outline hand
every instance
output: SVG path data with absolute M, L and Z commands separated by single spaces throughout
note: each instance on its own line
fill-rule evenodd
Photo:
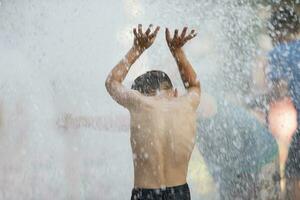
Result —
M 142 32 L 142 26 L 140 23 L 138 26 L 138 32 L 135 27 L 133 30 L 133 32 L 135 37 L 134 40 L 134 47 L 138 49 L 139 51 L 143 51 L 150 47 L 153 43 L 160 28 L 158 25 L 155 30 L 151 33 L 151 29 L 152 25 L 149 26 L 145 33 Z
M 167 27 L 165 33 L 166 35 L 166 40 L 170 50 L 173 52 L 180 48 L 184 46 L 185 43 L 193 38 L 197 35 L 195 32 L 195 30 L 193 30 L 186 36 L 187 31 L 187 27 L 184 27 L 184 28 L 180 36 L 178 36 L 178 30 L 177 28 L 174 32 L 174 36 L 175 37 L 171 38 L 170 33 L 168 28 Z

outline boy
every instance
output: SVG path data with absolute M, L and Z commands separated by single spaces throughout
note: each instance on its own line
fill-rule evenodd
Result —
M 183 200 L 190 200 L 190 194 L 186 179 L 189 160 L 195 143 L 196 119 L 196 110 L 198 106 L 200 97 L 200 84 L 192 67 L 186 58 L 182 48 L 186 42 L 196 36 L 194 29 L 187 36 L 187 27 L 185 27 L 180 35 L 176 29 L 172 39 L 169 30 L 166 28 L 166 39 L 170 50 L 177 63 L 182 80 L 187 91 L 186 95 L 178 96 L 176 88 L 175 90 L 169 78 L 164 72 L 158 71 L 150 71 L 142 75 L 135 80 L 131 90 L 124 87 L 122 83 L 132 65 L 146 49 L 148 49 L 153 43 L 159 30 L 159 26 L 151 34 L 151 25 L 144 33 L 142 30 L 142 25 L 138 25 L 138 30 L 132 29 L 135 37 L 133 46 L 126 55 L 112 70 L 106 81 L 106 87 L 108 92 L 116 102 L 128 109 L 130 113 L 131 145 L 133 154 L 134 170 L 134 188 L 132 192 L 131 200 L 154 200 L 158 199 Z

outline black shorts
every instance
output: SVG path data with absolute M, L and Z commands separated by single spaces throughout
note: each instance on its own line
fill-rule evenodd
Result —
M 132 191 L 132 193 L 131 200 L 190 200 L 190 191 L 187 183 L 183 185 L 171 187 L 167 187 L 163 189 L 150 189 L 134 188 Z
M 300 179 L 300 129 L 299 126 L 297 131 L 293 136 L 291 144 L 289 148 L 288 158 L 287 158 L 285 170 L 285 176 L 288 178 L 293 178 Z

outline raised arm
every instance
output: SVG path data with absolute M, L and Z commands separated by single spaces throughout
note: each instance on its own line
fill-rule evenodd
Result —
M 166 28 L 166 33 L 165 31 L 167 43 L 172 54 L 176 61 L 181 77 L 182 80 L 185 87 L 188 91 L 192 91 L 198 93 L 200 96 L 200 83 L 197 79 L 197 76 L 192 66 L 189 61 L 188 61 L 182 48 L 185 44 L 188 41 L 195 37 L 196 35 L 195 31 L 193 30 L 187 35 L 186 36 L 187 31 L 187 27 L 185 27 L 180 35 L 178 35 L 178 31 L 177 29 L 175 30 L 173 38 L 171 38 L 170 33 L 168 28 Z
M 122 84 L 122 83 L 131 67 L 134 63 L 144 51 L 152 45 L 154 41 L 159 30 L 158 26 L 152 33 L 151 30 L 152 25 L 149 26 L 147 30 L 143 33 L 141 24 L 138 25 L 138 31 L 135 27 L 133 30 L 134 36 L 134 42 L 131 48 L 125 56 L 112 70 L 108 76 L 105 83 L 107 90 L 114 100 L 123 106 L 128 107 L 135 95 L 133 91 L 127 90 Z

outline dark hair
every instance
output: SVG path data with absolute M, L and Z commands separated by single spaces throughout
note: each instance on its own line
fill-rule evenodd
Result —
M 172 82 L 171 81 L 167 74 L 161 71 L 153 70 L 145 73 L 136 78 L 133 83 L 131 89 L 136 90 L 145 95 L 149 95 L 153 94 L 158 90 L 165 89 L 165 90 L 173 88 Z
M 269 31 L 269 33 L 272 38 L 285 36 L 289 34 L 295 34 L 299 32 L 300 30 L 300 19 L 293 7 L 285 5 L 280 7 L 274 11 L 273 12 L 269 21 L 268 27 Z

